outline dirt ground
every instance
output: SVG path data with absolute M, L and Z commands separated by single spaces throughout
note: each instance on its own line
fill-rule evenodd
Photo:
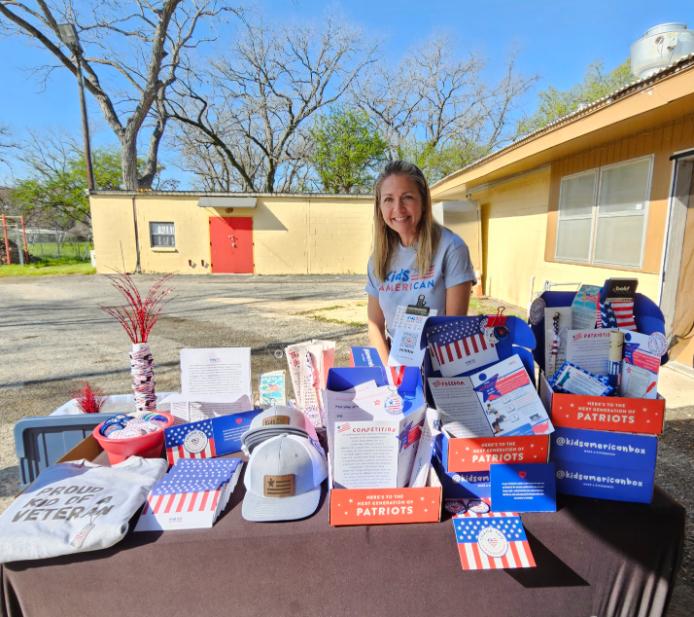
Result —
M 0 283 L 0 463 L 0 512 L 5 508 L 19 489 L 13 430 L 18 418 L 47 414 L 66 401 L 86 381 L 110 394 L 129 392 L 128 340 L 120 327 L 99 309 L 100 305 L 117 303 L 118 298 L 104 276 L 78 276 L 4 279 Z M 286 345 L 312 338 L 324 338 L 338 341 L 337 365 L 347 365 L 350 345 L 366 344 L 366 303 L 362 276 L 264 277 L 252 276 L 182 277 L 171 279 L 174 293 L 152 335 L 151 345 L 156 365 L 157 390 L 179 391 L 178 351 L 185 347 L 248 346 L 252 348 L 252 368 L 256 386 L 260 372 L 287 368 L 282 351 Z M 688 404 L 668 409 L 666 427 L 659 445 L 657 483 L 687 507 L 687 535 L 684 558 L 669 615 L 677 617 L 691 616 L 694 603 L 694 544 L 692 540 L 694 501 L 691 483 L 694 442 L 694 386 Z M 146 288 L 155 278 L 138 277 L 140 288 Z M 496 304 L 490 301 L 481 308 L 492 312 Z

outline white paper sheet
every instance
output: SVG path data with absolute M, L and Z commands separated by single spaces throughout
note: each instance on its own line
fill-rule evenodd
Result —
M 210 401 L 219 400 L 234 401 L 245 395 L 252 398 L 251 381 L 250 348 L 216 348 L 182 349 L 180 353 L 181 377 L 181 392 L 184 397 L 190 400 L 201 400 Z
M 425 418 L 420 438 L 408 485 L 410 487 L 422 487 L 426 486 L 429 474 L 435 439 L 441 432 L 440 427 L 441 419 L 438 411 L 429 407 L 425 413 Z
M 352 422 L 336 422 L 334 430 L 334 450 L 333 454 L 334 486 L 346 488 L 392 488 L 397 486 L 399 441 L 397 423 L 393 422 Z
M 388 366 L 421 366 L 427 348 L 420 348 L 421 339 L 424 325 L 428 317 L 436 315 L 438 311 L 432 309 L 427 316 L 408 314 L 406 306 L 401 305 L 396 308 L 395 323 L 390 328 L 394 334 L 388 360 Z
M 610 329 L 588 329 L 586 330 L 569 330 L 567 334 L 566 360 L 593 374 L 607 376 L 609 372 L 608 366 L 610 345 Z

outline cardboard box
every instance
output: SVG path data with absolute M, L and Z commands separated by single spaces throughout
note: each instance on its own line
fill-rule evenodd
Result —
M 655 399 L 577 395 L 553 392 L 544 374 L 540 375 L 540 395 L 555 427 L 610 431 L 655 435 L 662 434 L 665 414 L 665 399 L 659 396 Z
M 330 526 L 361 525 L 370 525 L 437 522 L 441 520 L 442 492 L 441 482 L 432 466 L 429 476 L 428 486 L 413 488 L 342 489 L 336 488 L 330 490 Z
M 557 428 L 553 434 L 550 458 L 556 467 L 557 489 L 558 493 L 603 499 L 633 502 L 650 503 L 652 498 L 657 451 L 657 440 L 656 436 L 567 428 Z
M 433 460 L 434 467 L 439 475 L 442 486 L 444 500 L 451 499 L 468 499 L 472 498 L 491 499 L 491 483 L 489 471 L 467 472 L 449 472 L 445 471 L 438 457 L 434 455 Z
M 442 433 L 439 447 L 442 464 L 445 472 L 458 472 L 489 471 L 490 464 L 504 463 L 508 464 L 521 463 L 546 463 L 549 450 L 549 435 L 533 435 L 498 437 L 454 438 Z

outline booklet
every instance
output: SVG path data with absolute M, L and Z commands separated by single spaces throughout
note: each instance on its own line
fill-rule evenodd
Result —
M 244 395 L 233 401 L 228 401 L 221 397 L 208 396 L 207 400 L 191 400 L 178 393 L 173 393 L 161 401 L 170 405 L 170 413 L 175 416 L 188 422 L 193 422 L 248 411 L 253 409 L 253 405 L 248 395 Z
M 452 420 L 444 423 L 444 428 L 455 437 L 503 436 L 545 434 L 552 432 L 553 428 L 546 411 L 520 358 L 516 354 L 472 375 L 455 379 L 430 378 L 429 383 L 436 406 L 445 415 L 450 416 Z
M 251 378 L 251 356 L 250 347 L 242 348 L 214 348 L 182 349 L 180 353 L 181 385 L 181 394 L 186 399 L 194 401 L 235 401 L 243 396 L 252 397 Z
M 328 372 L 334 363 L 336 342 L 332 341 L 318 340 L 312 340 L 291 345 L 285 348 L 289 371 L 297 407 L 303 411 L 316 427 L 324 426 L 322 400 L 320 394 L 321 389 L 325 387 Z
M 425 323 L 430 316 L 434 316 L 439 312 L 434 309 L 426 309 L 426 312 L 412 310 L 403 304 L 396 308 L 394 323 L 390 328 L 394 333 L 388 360 L 388 364 L 392 366 L 402 365 L 418 367 L 422 365 L 426 349 L 419 347 Z
M 434 370 L 438 370 L 445 377 L 455 377 L 498 361 L 499 356 L 492 328 L 486 328 L 487 317 L 481 316 L 464 318 L 432 327 L 427 330 L 427 344 Z
M 600 299 L 601 287 L 593 285 L 581 285 L 573 300 L 571 305 L 572 315 L 572 329 L 579 330 L 595 328 L 597 324 L 601 322 L 600 309 Z
M 261 374 L 259 382 L 259 401 L 260 405 L 286 405 L 286 371 L 281 370 L 269 372 Z

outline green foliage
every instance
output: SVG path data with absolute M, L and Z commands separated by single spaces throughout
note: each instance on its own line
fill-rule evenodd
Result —
M 539 94 L 540 102 L 539 108 L 534 114 L 520 122 L 518 128 L 518 134 L 523 135 L 539 129 L 564 116 L 578 110 L 581 106 L 588 105 L 626 85 L 635 79 L 630 70 L 630 64 L 628 60 L 608 73 L 604 73 L 602 62 L 595 62 L 589 66 L 582 82 L 567 90 L 561 91 L 551 86 Z
M 37 262 L 25 265 L 12 264 L 14 265 L 0 265 L 0 278 L 4 277 L 25 276 L 47 276 L 82 275 L 93 274 L 96 272 L 89 262 L 57 263 L 59 264 Z
M 375 170 L 385 159 L 387 144 L 374 128 L 366 114 L 362 111 L 349 109 L 338 109 L 320 118 L 311 132 L 311 137 L 314 143 L 312 158 L 312 163 L 320 178 L 323 188 L 326 192 L 347 193 L 371 188 Z
M 399 148 L 397 153 L 399 158 L 413 162 L 423 171 L 429 182 L 431 184 L 458 170 L 488 153 L 487 149 L 475 143 L 464 141 L 457 142 L 441 145 L 434 147 L 430 144 L 418 142 Z
M 87 187 L 85 158 L 81 155 L 75 154 L 62 160 L 57 158 L 50 161 L 37 161 L 34 167 L 32 177 L 19 182 L 12 191 L 12 199 L 26 217 L 38 223 L 68 229 L 77 222 L 90 225 L 90 213 L 86 191 Z M 102 190 L 115 190 L 120 188 L 122 176 L 120 155 L 117 150 L 99 149 L 92 153 L 94 175 L 96 188 Z

